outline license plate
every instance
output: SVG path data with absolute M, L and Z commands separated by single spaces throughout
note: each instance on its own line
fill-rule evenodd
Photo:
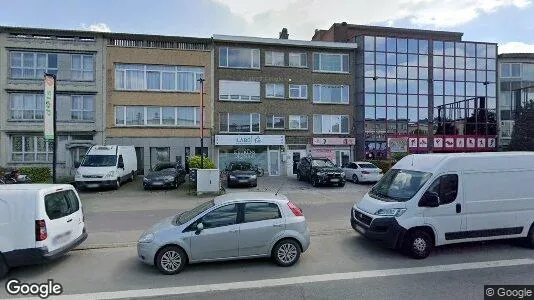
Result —
M 357 231 L 361 233 L 361 234 L 365 234 L 365 229 L 362 227 L 358 225 L 355 225 Z
M 100 186 L 97 184 L 87 184 L 87 187 L 90 188 L 96 188 Z
M 62 244 L 63 244 L 70 240 L 71 232 L 69 231 L 54 238 L 53 242 L 55 245 Z
M 332 179 L 329 181 L 334 182 L 339 182 L 339 179 Z
M 151 184 L 155 186 L 160 186 L 164 184 L 160 182 L 155 182 Z
M 239 183 L 246 183 L 249 181 L 245 180 L 239 180 Z

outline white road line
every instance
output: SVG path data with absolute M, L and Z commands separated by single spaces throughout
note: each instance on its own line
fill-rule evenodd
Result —
M 150 289 L 132 290 L 65 295 L 48 298 L 54 300 L 71 299 L 75 300 L 98 299 L 112 299 L 135 298 L 180 295 L 186 294 L 236 290 L 243 289 L 249 289 L 311 283 L 381 277 L 443 272 L 492 268 L 526 265 L 534 265 L 534 259 L 514 259 L 510 260 L 491 261 L 441 265 L 393 269 L 363 271 L 355 272 L 325 274 L 293 277 L 286 278 L 236 282 L 176 287 Z M 37 297 L 31 297 L 29 298 L 16 298 L 26 300 L 41 300 Z M 186 274 L 175 276 L 186 276 Z

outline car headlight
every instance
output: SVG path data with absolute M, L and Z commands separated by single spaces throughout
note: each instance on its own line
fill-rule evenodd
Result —
M 326 174 L 325 172 L 319 172 L 318 171 L 317 176 L 321 176 L 320 177 L 327 175 Z
M 235 179 L 237 178 L 233 175 L 230 175 L 229 178 L 231 179 Z
M 115 172 L 113 171 L 111 171 L 107 173 L 105 177 L 109 177 L 107 178 L 111 177 L 114 177 Z
M 164 181 L 174 181 L 174 177 L 172 176 L 166 176 L 162 177 Z
M 341 172 L 340 176 L 344 178 L 345 176 L 345 172 Z
M 387 209 L 379 209 L 376 213 L 375 211 L 375 215 L 380 216 L 391 216 L 398 217 L 402 215 L 406 210 L 407 209 L 401 208 L 391 208 Z
M 143 182 L 148 182 L 151 180 L 145 177 L 143 178 Z
M 75 177 L 81 177 L 81 173 L 77 170 L 75 174 Z
M 257 179 L 257 175 L 251 175 L 252 180 L 253 179 Z
M 150 233 L 146 234 L 143 234 L 140 238 L 138 242 L 141 243 L 149 243 L 153 241 L 154 239 L 154 234 Z

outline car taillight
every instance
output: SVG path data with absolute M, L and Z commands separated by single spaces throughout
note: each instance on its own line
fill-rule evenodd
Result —
M 290 209 L 294 215 L 295 216 L 303 216 L 302 210 L 294 204 L 293 203 L 289 201 L 287 204 Z
M 367 171 L 362 171 L 362 174 L 371 174 Z
M 35 227 L 36 241 L 42 241 L 46 240 L 47 236 L 47 232 L 45 220 L 36 220 L 35 223 Z

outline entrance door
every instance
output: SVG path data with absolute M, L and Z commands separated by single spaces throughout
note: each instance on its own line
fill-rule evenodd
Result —
M 142 175 L 144 174 L 144 147 L 135 147 L 136 154 L 137 160 L 137 174 Z
M 290 176 L 296 176 L 297 172 L 297 167 L 300 160 L 302 158 L 306 156 L 306 150 L 290 150 L 288 151 L 287 168 L 287 175 Z
M 335 151 L 336 155 L 336 159 L 335 164 L 339 167 L 340 167 L 345 164 L 349 163 L 350 159 L 350 151 L 348 150 L 337 150 Z
M 268 151 L 269 167 L 269 175 L 272 176 L 279 176 L 280 174 L 280 152 L 277 150 L 270 150 Z

